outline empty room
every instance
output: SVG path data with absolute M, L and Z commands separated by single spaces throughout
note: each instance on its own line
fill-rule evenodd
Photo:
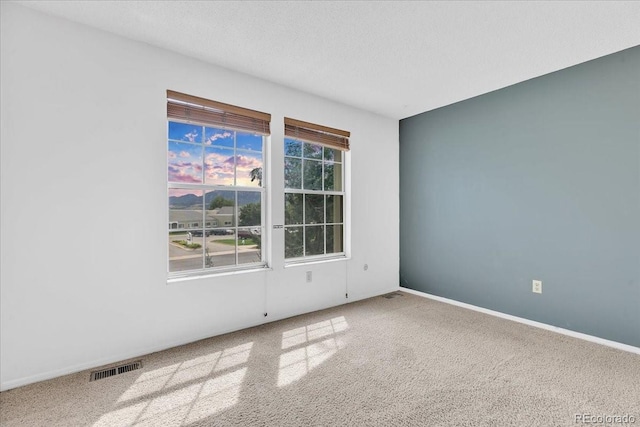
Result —
M 640 2 L 194 1 L 1 1 L 0 26 L 0 426 L 491 426 L 640 425 Z

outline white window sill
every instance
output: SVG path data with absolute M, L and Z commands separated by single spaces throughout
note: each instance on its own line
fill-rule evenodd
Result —
M 345 256 L 347 255 L 342 255 L 342 256 L 327 258 L 307 259 L 303 259 L 286 262 L 284 268 L 291 268 L 295 267 L 312 265 L 316 264 L 320 264 L 336 262 L 347 261 L 352 258 Z
M 259 266 L 259 267 L 244 269 L 236 270 L 232 270 L 213 272 L 206 272 L 201 274 L 197 274 L 185 276 L 171 277 L 167 278 L 167 285 L 191 281 L 196 280 L 208 279 L 227 276 L 231 276 L 250 273 L 273 271 L 272 267 L 266 266 Z

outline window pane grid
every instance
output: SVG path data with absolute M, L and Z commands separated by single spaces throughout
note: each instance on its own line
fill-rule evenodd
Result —
M 245 132 L 173 120 L 169 120 L 168 151 L 169 177 L 168 181 L 169 211 L 169 274 L 182 276 L 214 270 L 223 271 L 265 265 L 262 247 L 265 215 L 264 208 L 265 189 L 262 181 L 265 137 Z M 219 206 L 212 206 L 212 199 L 217 194 L 226 194 L 228 200 Z M 227 174 L 216 177 L 216 172 L 223 168 Z M 238 146 L 240 133 L 243 135 L 242 148 Z M 198 175 L 189 175 L 198 166 Z M 192 169 L 185 169 L 187 162 Z M 252 219 L 247 219 L 249 214 L 253 215 Z
M 288 262 L 306 260 L 320 259 L 344 255 L 344 200 L 343 179 L 344 173 L 342 151 L 285 137 L 285 258 Z M 301 219 L 296 212 L 299 202 L 301 206 Z M 295 199 L 297 194 L 301 199 Z
M 262 206 L 264 198 L 262 191 L 244 191 L 232 190 L 228 189 L 223 190 L 195 193 L 202 197 L 198 204 L 200 212 L 199 224 L 188 218 L 181 224 L 171 223 L 169 231 L 172 235 L 180 235 L 179 239 L 184 241 L 183 248 L 191 250 L 188 244 L 198 239 L 200 246 L 204 246 L 204 251 L 199 252 L 202 264 L 206 268 L 222 266 L 252 264 L 256 261 L 261 261 L 262 247 L 261 242 L 264 231 Z M 225 258 L 220 248 L 221 244 L 232 244 L 233 249 L 232 262 L 223 260 L 221 264 L 215 261 Z M 220 213 L 219 209 L 228 206 L 231 210 L 227 215 L 229 221 L 221 220 L 207 215 Z M 189 211 L 172 210 L 173 213 L 184 213 Z M 189 262 L 189 270 L 193 270 L 194 266 Z M 182 253 L 182 259 L 188 258 Z M 238 250 L 242 244 L 242 250 Z

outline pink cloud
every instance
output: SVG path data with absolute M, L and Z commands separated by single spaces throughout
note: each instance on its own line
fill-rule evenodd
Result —
M 244 186 L 256 186 L 260 183 L 257 180 L 251 181 L 251 172 L 253 169 L 262 167 L 263 165 L 261 160 L 254 157 L 251 157 L 239 155 L 236 158 L 236 184 Z
M 234 171 L 233 158 L 216 153 L 209 153 L 205 159 L 205 178 L 207 183 L 224 184 L 233 184 Z
M 215 153 L 212 153 L 207 155 L 204 162 L 207 169 L 214 169 L 212 168 L 221 169 L 233 173 L 233 157 L 230 157 Z
M 169 181 L 173 182 L 194 183 L 200 183 L 201 179 L 189 174 L 188 174 L 181 170 L 176 172 L 169 169 Z
M 181 170 L 192 169 L 196 171 L 202 171 L 202 166 L 200 163 L 190 162 L 176 161 L 178 162 L 173 162 L 168 166 L 171 167 L 169 168 L 174 167 Z
M 257 185 L 257 181 L 251 182 L 250 177 L 250 171 L 256 168 L 262 167 L 262 160 L 251 156 L 237 155 L 234 162 L 234 158 L 217 153 L 209 153 L 205 159 L 205 177 L 207 183 L 226 184 L 233 184 L 234 180 L 234 172 L 238 171 L 236 179 L 238 185 L 249 185 L 253 186 Z
M 187 158 L 191 157 L 190 153 L 186 151 L 181 151 L 179 155 L 179 156 L 183 158 Z
M 175 162 L 177 163 L 168 165 L 168 175 L 169 181 L 173 182 L 202 183 L 201 178 L 202 166 L 197 164 L 181 162 Z
M 222 174 L 218 174 L 214 173 L 212 174 L 208 174 L 206 177 L 206 182 L 210 184 L 225 185 L 233 185 L 233 175 Z
M 199 165 L 199 163 L 188 162 L 180 161 L 175 161 L 177 162 L 172 162 L 171 164 L 181 168 L 186 168 L 195 167 Z
M 168 157 L 171 158 L 176 158 L 177 156 L 175 152 L 171 151 L 168 152 Z
M 236 164 L 238 168 L 251 168 L 251 169 L 262 166 L 262 162 L 259 160 L 253 157 L 249 157 L 241 155 L 237 155 L 236 158 Z

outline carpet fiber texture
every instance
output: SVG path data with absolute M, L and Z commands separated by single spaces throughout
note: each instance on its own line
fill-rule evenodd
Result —
M 377 297 L 236 332 L 141 357 L 142 369 L 91 382 L 89 370 L 0 393 L 0 422 L 2 426 L 403 426 L 576 426 L 576 416 L 592 417 L 590 425 L 618 416 L 635 417 L 635 425 L 640 425 L 640 356 L 405 293 L 392 298 Z

